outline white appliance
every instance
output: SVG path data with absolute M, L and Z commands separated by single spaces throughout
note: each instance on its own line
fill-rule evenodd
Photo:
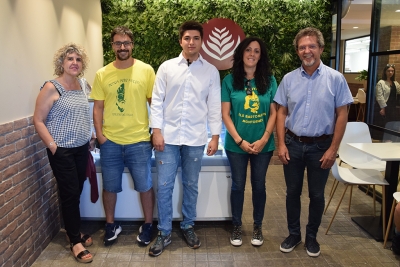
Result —
M 197 216 L 196 220 L 202 221 L 215 220 L 227 220 L 231 218 L 230 201 L 231 176 L 229 163 L 225 155 L 207 157 L 205 154 L 202 161 L 202 167 L 199 179 L 197 209 Z M 139 195 L 133 188 L 133 182 L 131 177 L 127 168 L 125 168 L 122 179 L 122 185 L 123 191 L 118 193 L 115 214 L 115 219 L 120 221 L 127 220 L 131 221 L 144 219 L 143 213 L 141 208 Z M 99 162 L 99 154 L 93 154 L 97 170 L 97 175 L 99 194 L 99 199 L 96 203 L 92 203 L 90 199 L 90 184 L 88 179 L 85 181 L 83 191 L 81 195 L 80 204 L 81 218 L 85 220 L 104 220 L 105 216 L 101 194 L 102 190 L 101 168 Z M 181 209 L 182 195 L 181 172 L 179 167 L 175 183 L 173 194 L 173 219 L 176 220 L 182 219 Z M 153 187 L 157 197 L 157 178 L 154 157 L 152 160 L 152 171 Z M 154 219 L 157 219 L 157 200 L 154 211 Z

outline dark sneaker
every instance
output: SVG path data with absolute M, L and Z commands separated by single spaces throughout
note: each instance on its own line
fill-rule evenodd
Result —
M 392 238 L 392 242 L 391 249 L 396 255 L 400 255 L 400 235 L 398 235 L 394 234 Z
M 105 246 L 109 246 L 113 244 L 116 240 L 119 233 L 120 234 L 122 230 L 121 226 L 115 223 L 109 224 L 111 223 L 106 223 L 104 240 L 104 244 Z
M 201 243 L 194 231 L 194 228 L 192 227 L 187 228 L 189 229 L 182 229 L 183 234 L 186 240 L 187 245 L 191 248 L 194 249 L 199 248 L 201 244 Z
M 163 234 L 159 231 L 157 238 L 153 245 L 150 247 L 149 251 L 149 255 L 154 257 L 158 256 L 163 252 L 164 248 L 170 244 L 171 242 L 171 234 L 167 235 L 161 235 Z
M 291 234 L 281 243 L 280 248 L 281 251 L 287 253 L 293 251 L 293 250 L 297 245 L 301 243 L 301 235 L 293 235 Z
M 253 228 L 253 235 L 251 240 L 251 244 L 255 246 L 260 246 L 262 245 L 264 240 L 263 239 L 262 231 L 261 226 L 254 225 Z
M 305 245 L 307 252 L 307 254 L 311 257 L 318 257 L 320 254 L 320 246 L 316 239 L 316 238 L 309 237 L 307 236 L 305 241 Z
M 234 224 L 233 229 L 230 239 L 230 243 L 234 246 L 241 246 L 242 244 L 242 235 L 241 226 L 237 226 L 235 225 Z
M 139 229 L 139 235 L 137 236 L 137 240 L 140 244 L 147 245 L 150 243 L 152 234 L 152 224 L 150 223 L 144 223 Z

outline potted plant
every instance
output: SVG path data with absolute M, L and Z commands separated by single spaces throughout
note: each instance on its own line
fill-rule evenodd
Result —
M 358 76 L 355 79 L 362 82 L 364 90 L 365 92 L 367 88 L 368 71 L 364 69 L 360 71 Z

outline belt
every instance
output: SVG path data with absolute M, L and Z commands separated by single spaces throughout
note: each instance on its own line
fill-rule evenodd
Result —
M 316 137 L 298 136 L 293 133 L 293 132 L 288 129 L 287 128 L 286 132 L 288 135 L 292 137 L 296 140 L 300 142 L 308 143 L 312 143 L 325 140 L 331 137 L 333 135 L 324 135 L 326 134 Z

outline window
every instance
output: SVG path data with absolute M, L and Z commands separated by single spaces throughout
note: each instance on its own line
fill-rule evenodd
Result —
M 352 39 L 345 40 L 345 46 L 344 53 L 345 51 L 344 69 L 344 73 L 357 73 L 363 70 L 367 70 L 368 68 L 369 51 L 370 41 L 370 36 L 363 36 L 365 37 L 360 37 Z

